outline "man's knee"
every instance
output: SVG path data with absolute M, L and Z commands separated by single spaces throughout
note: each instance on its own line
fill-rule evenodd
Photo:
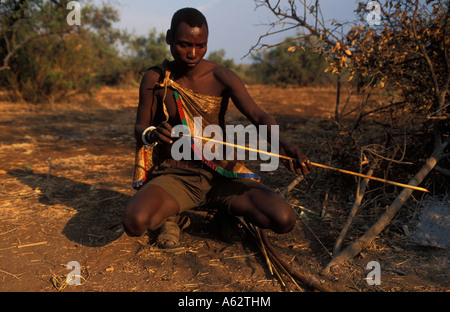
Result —
M 296 216 L 292 208 L 288 203 L 283 200 L 283 201 L 278 204 L 276 208 L 275 208 L 277 212 L 273 219 L 272 230 L 279 234 L 291 232 L 294 227 L 296 222 Z
M 168 217 L 175 214 L 179 211 L 178 204 L 173 198 L 167 195 L 162 196 L 160 193 L 153 193 L 150 199 L 146 197 L 137 198 L 133 198 L 128 205 L 122 221 L 123 226 L 126 233 L 131 236 L 140 236 L 149 230 L 151 231 L 159 228 L 165 220 Z
M 148 217 L 144 216 L 144 215 L 139 209 L 135 209 L 134 210 L 132 206 L 128 206 L 126 211 L 123 217 L 122 223 L 124 228 L 125 233 L 131 236 L 135 237 L 143 235 L 148 229 L 149 223 Z
M 244 212 L 243 215 L 252 218 L 253 215 L 255 220 L 252 221 L 260 222 L 259 226 L 272 229 L 275 232 L 281 234 L 289 232 L 292 230 L 296 222 L 296 216 L 292 208 L 282 196 L 271 191 L 269 191 L 262 189 L 256 188 L 244 194 L 247 196 L 241 198 L 245 204 L 240 207 L 240 211 Z M 259 216 L 265 216 L 263 217 L 257 217 Z
M 270 227 L 275 233 L 281 234 L 290 232 L 293 228 L 296 222 L 296 217 L 295 213 L 292 208 L 286 200 L 280 195 L 276 193 L 272 192 L 261 198 L 263 203 L 259 203 L 267 206 L 263 209 L 267 212 L 267 215 L 270 219 Z

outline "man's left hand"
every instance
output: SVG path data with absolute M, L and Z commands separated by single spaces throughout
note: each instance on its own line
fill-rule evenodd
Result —
M 301 174 L 305 176 L 309 174 L 313 170 L 313 166 L 312 166 L 310 161 L 307 157 L 296 145 L 291 144 L 284 147 L 281 154 L 292 158 L 290 160 L 282 159 L 281 160 L 287 169 L 298 174 Z

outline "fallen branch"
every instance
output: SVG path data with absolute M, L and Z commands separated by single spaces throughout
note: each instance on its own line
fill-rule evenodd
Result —
M 410 188 L 404 188 L 397 198 L 394 201 L 386 210 L 376 223 L 359 238 L 356 240 L 344 250 L 337 255 L 335 255 L 322 272 L 322 274 L 328 274 L 331 268 L 353 258 L 363 250 L 369 246 L 376 237 L 391 221 L 409 197 L 413 190 Z M 443 145 L 437 146 L 420 171 L 413 177 L 409 183 L 409 185 L 415 186 L 421 183 L 423 180 L 430 172 L 441 158 L 444 150 L 448 143 L 446 141 Z
M 435 170 L 436 170 L 440 173 L 447 176 L 450 176 L 450 170 L 448 169 L 443 168 L 438 166 L 435 166 Z
M 287 187 L 282 189 L 283 190 L 279 190 L 279 194 L 283 196 L 286 196 L 288 192 L 290 192 L 297 184 L 303 180 L 304 180 L 304 176 L 302 175 L 298 175 Z
M 332 292 L 329 288 L 321 284 L 320 281 L 313 277 L 305 275 L 299 271 L 299 269 L 292 267 L 277 254 L 268 240 L 263 230 L 260 230 L 261 239 L 265 247 L 269 254 L 273 256 L 279 264 L 283 267 L 286 272 L 288 272 L 296 278 L 301 282 L 313 290 L 317 290 L 323 292 Z
M 357 193 L 356 198 L 348 217 L 335 243 L 333 250 L 333 254 L 338 253 L 341 249 L 343 241 L 357 212 L 358 211 L 367 186 L 369 181 L 366 177 L 360 184 L 357 189 Z M 374 170 L 370 167 L 366 175 L 372 176 Z

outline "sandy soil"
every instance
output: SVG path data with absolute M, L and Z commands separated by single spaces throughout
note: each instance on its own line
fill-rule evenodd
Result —
M 0 291 L 47 292 L 207 292 L 260 292 L 309 291 L 306 287 L 296 288 L 290 283 L 285 287 L 271 274 L 255 241 L 250 236 L 235 244 L 228 244 L 221 240 L 209 213 L 202 211 L 189 212 L 192 223 L 183 234 L 182 247 L 172 251 L 159 250 L 155 244 L 156 233 L 149 233 L 139 238 L 132 238 L 123 233 L 121 219 L 124 207 L 134 192 L 131 186 L 134 152 L 133 127 L 138 96 L 137 89 L 118 89 L 106 88 L 93 98 L 78 97 L 61 104 L 41 106 L 9 102 L 3 93 L 0 100 Z M 283 258 L 306 274 L 315 276 L 333 290 L 350 292 L 403 291 L 449 291 L 448 251 L 442 249 L 422 247 L 408 243 L 406 234 L 401 231 L 401 224 L 393 225 L 378 238 L 371 247 L 343 266 L 326 276 L 318 274 L 330 260 L 330 252 L 351 205 L 333 199 L 335 194 L 329 194 L 325 215 L 322 210 L 327 189 L 322 187 L 323 172 L 317 170 L 306 183 L 300 183 L 287 196 L 292 203 L 306 207 L 291 234 L 279 235 L 267 231 L 270 240 Z M 332 89 L 280 89 L 250 86 L 249 90 L 260 105 L 275 116 L 286 136 L 301 146 L 311 159 L 325 159 L 327 154 L 326 138 L 334 130 L 331 118 L 333 112 L 334 94 Z M 263 182 L 274 188 L 286 186 L 296 177 L 283 167 L 276 171 L 263 174 Z M 381 266 L 381 285 L 369 286 L 365 279 L 370 271 L 365 268 L 370 261 L 378 261 Z M 71 260 L 80 263 L 81 285 L 73 286 L 63 283 L 72 269 L 65 268 Z M 367 213 L 364 223 L 357 224 L 349 239 L 361 234 L 375 216 Z M 244 122 L 235 109 L 231 108 L 229 122 Z M 347 181 L 339 184 L 342 189 L 355 187 Z M 251 163 L 250 167 L 256 170 L 260 165 Z

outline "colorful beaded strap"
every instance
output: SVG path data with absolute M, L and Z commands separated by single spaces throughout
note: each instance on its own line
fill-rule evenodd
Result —
M 206 159 L 201 151 L 195 143 L 194 139 L 195 138 L 191 137 L 191 147 L 194 152 L 197 156 L 201 158 L 202 162 L 206 164 L 208 167 L 222 175 L 229 178 L 251 178 L 259 180 L 260 176 L 256 174 L 252 173 L 247 173 L 231 172 L 226 170 L 219 166 L 218 166 L 211 161 Z M 179 115 L 182 123 L 187 129 L 188 127 L 181 100 L 178 91 L 174 91 L 174 96 L 178 110 Z

